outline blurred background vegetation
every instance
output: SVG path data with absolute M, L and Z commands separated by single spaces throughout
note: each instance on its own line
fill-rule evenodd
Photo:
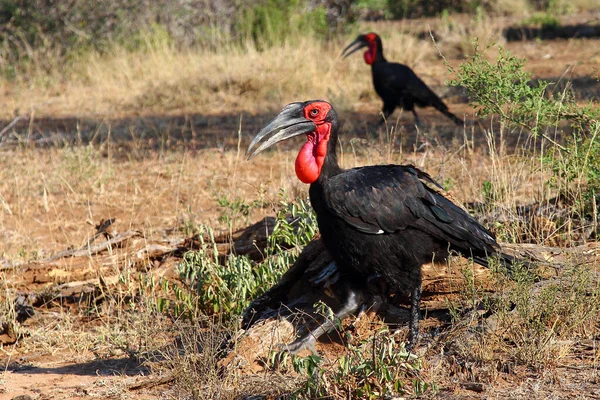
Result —
M 327 40 L 351 29 L 357 21 L 411 18 L 445 15 L 455 12 L 471 13 L 476 16 L 485 13 L 503 15 L 516 13 L 531 17 L 535 12 L 550 15 L 593 9 L 598 6 L 599 0 L 443 0 L 434 2 L 421 0 L 206 0 L 0 0 L 0 67 L 5 75 L 13 73 L 23 63 L 53 59 L 68 61 L 89 51 L 104 52 L 116 45 L 133 50 L 146 47 L 150 33 L 153 40 L 167 41 L 170 45 L 187 48 L 198 45 L 207 50 L 229 45 L 247 46 L 249 39 L 259 49 L 295 39 L 301 35 Z

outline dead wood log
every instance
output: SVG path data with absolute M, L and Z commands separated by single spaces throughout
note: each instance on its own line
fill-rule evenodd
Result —
M 203 243 L 210 243 L 214 240 L 220 257 L 223 258 L 231 254 L 244 255 L 255 261 L 264 259 L 264 250 L 268 245 L 269 238 L 273 232 L 276 225 L 276 218 L 272 217 L 265 217 L 260 221 L 245 228 L 236 231 L 232 233 L 228 232 L 221 232 L 212 238 L 208 235 L 196 236 L 185 240 L 182 247 L 189 250 L 199 249 Z M 293 226 L 299 221 L 291 219 L 287 221 Z
M 93 245 L 87 245 L 77 249 L 66 250 L 58 253 L 57 254 L 42 261 L 42 263 L 48 263 L 62 258 L 69 257 L 92 256 L 116 246 L 121 245 L 128 240 L 132 238 L 141 236 L 141 232 L 137 231 L 126 231 L 126 232 L 119 234 L 103 242 Z
M 18 335 L 15 330 L 14 321 L 8 321 L 0 323 L 0 345 L 12 345 L 16 343 L 18 339 Z
M 495 223 L 499 223 L 514 227 L 521 227 L 524 233 L 523 240 L 528 240 L 528 236 L 546 237 L 549 244 L 555 246 L 571 246 L 597 240 L 597 231 L 600 221 L 590 214 L 582 216 L 576 211 L 572 200 L 562 196 L 558 196 L 545 201 L 541 201 L 509 208 L 497 207 L 491 208 L 485 203 L 473 202 L 467 204 L 467 208 L 479 215 L 479 221 L 485 225 L 491 225 Z M 600 202 L 599 195 L 596 202 Z
M 55 300 L 69 302 L 99 290 L 101 277 L 111 284 L 116 278 L 114 267 L 135 269 L 151 273 L 158 273 L 158 266 L 163 265 L 164 260 L 169 257 L 180 257 L 186 252 L 200 247 L 201 238 L 195 237 L 186 239 L 156 240 L 141 238 L 141 233 L 137 231 L 128 231 L 120 233 L 106 231 L 115 223 L 113 218 L 95 225 L 96 231 L 83 247 L 61 251 L 53 256 L 40 261 L 20 264 L 3 263 L 0 267 L 0 271 L 21 268 L 20 273 L 12 276 L 11 285 L 34 296 L 39 287 L 43 292 L 51 289 L 56 295 Z M 222 259 L 232 253 L 247 255 L 255 259 L 263 259 L 263 249 L 267 246 L 268 238 L 272 233 L 276 222 L 275 218 L 268 217 L 248 227 L 231 233 L 225 232 L 221 233 L 214 238 L 205 237 L 203 242 L 210 243 L 213 239 Z M 162 271 L 161 276 L 167 275 L 176 276 L 171 265 L 171 271 Z M 108 240 L 92 244 L 98 237 L 105 235 Z M 118 247 L 119 251 L 107 251 Z

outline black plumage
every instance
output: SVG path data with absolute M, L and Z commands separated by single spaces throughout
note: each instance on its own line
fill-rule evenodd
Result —
M 432 106 L 449 118 L 457 125 L 463 125 L 464 121 L 450 112 L 447 106 L 414 72 L 410 67 L 399 63 L 388 62 L 384 56 L 382 42 L 379 36 L 373 33 L 361 35 L 345 49 L 343 55 L 347 56 L 363 47 L 370 47 L 365 54 L 365 61 L 371 65 L 373 84 L 376 92 L 383 101 L 383 113 L 385 119 L 389 117 L 397 107 L 413 113 L 417 124 L 421 123 L 415 110 L 415 106 L 423 107 Z
M 287 106 L 278 117 L 260 132 L 249 147 L 249 151 L 261 142 L 250 157 L 280 141 L 304 133 L 308 135 L 307 145 L 317 148 L 322 141 L 328 146 L 324 159 L 316 162 L 320 170 L 310 185 L 309 192 L 311 203 L 316 213 L 322 240 L 340 269 L 358 273 L 364 277 L 380 274 L 396 292 L 411 293 L 411 311 L 410 332 L 411 344 L 417 339 L 421 290 L 421 265 L 432 262 L 443 262 L 454 251 L 487 267 L 488 257 L 496 256 L 509 265 L 513 261 L 511 257 L 501 253 L 493 234 L 465 211 L 446 197 L 441 186 L 426 173 L 410 165 L 388 165 L 368 166 L 346 170 L 339 166 L 336 154 L 338 124 L 337 113 L 326 101 L 311 101 L 303 103 L 294 103 Z M 301 152 L 296 163 L 304 163 Z M 309 157 L 307 163 L 314 162 Z M 319 116 L 319 112 L 327 114 Z

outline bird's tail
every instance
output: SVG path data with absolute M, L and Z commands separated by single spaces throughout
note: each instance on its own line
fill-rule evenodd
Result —
M 452 113 L 446 108 L 445 109 L 441 109 L 440 111 L 449 118 L 458 126 L 462 126 L 464 125 L 464 121 L 463 120 Z
M 449 111 L 449 110 L 446 104 L 445 104 L 436 94 L 435 99 L 430 99 L 432 100 L 430 104 L 450 119 L 457 125 L 459 126 L 463 126 L 464 125 L 464 121 Z

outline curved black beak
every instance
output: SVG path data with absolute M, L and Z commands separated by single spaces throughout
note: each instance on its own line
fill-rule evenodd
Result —
M 359 35 L 356 40 L 355 40 L 346 47 L 343 51 L 341 55 L 345 58 L 352 54 L 360 49 L 368 46 L 368 42 L 364 40 L 364 35 Z
M 277 117 L 273 120 L 256 135 L 249 146 L 246 152 L 247 159 L 249 160 L 257 154 L 279 142 L 301 134 L 312 132 L 316 130 L 316 125 L 311 121 L 303 117 L 304 103 L 292 103 L 284 107 Z M 252 149 L 260 143 L 256 149 Z

